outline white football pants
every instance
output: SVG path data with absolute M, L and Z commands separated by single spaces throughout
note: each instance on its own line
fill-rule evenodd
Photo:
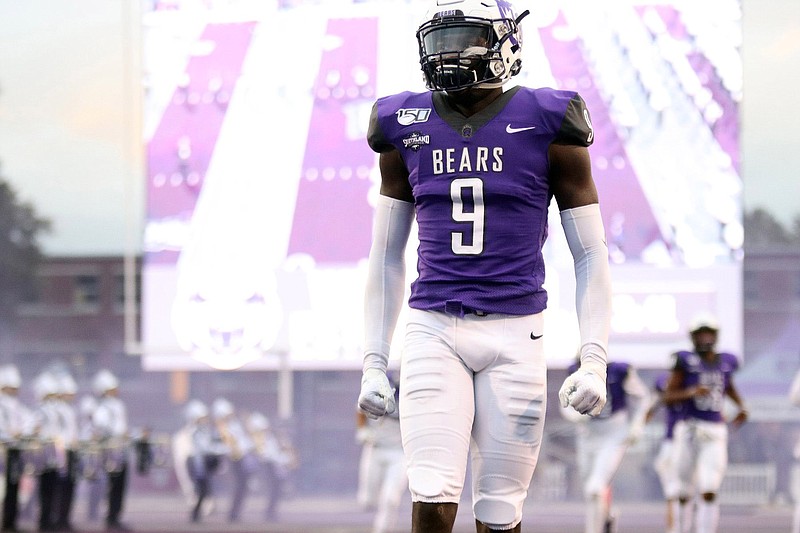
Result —
M 542 439 L 546 402 L 546 367 L 542 341 L 543 321 L 541 314 L 525 316 L 495 315 L 456 317 L 445 314 L 411 309 L 409 314 L 401 365 L 400 412 L 403 445 L 408 465 L 409 486 L 413 501 L 433 503 L 458 502 L 464 485 L 468 454 L 471 460 L 473 509 L 476 519 L 494 529 L 509 529 L 521 521 L 522 508 L 536 464 Z

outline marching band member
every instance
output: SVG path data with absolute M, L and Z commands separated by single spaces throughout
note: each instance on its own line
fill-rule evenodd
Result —
M 186 428 L 190 444 L 189 454 L 186 460 L 186 468 L 194 486 L 195 500 L 192 507 L 190 520 L 195 523 L 200 521 L 206 498 L 212 494 L 212 487 L 213 477 L 218 469 L 220 462 L 220 457 L 227 452 L 211 424 L 208 408 L 203 402 L 195 399 L 188 403 L 185 410 L 186 422 Z
M 74 403 L 78 388 L 74 379 L 67 373 L 56 375 L 57 387 L 57 393 L 54 406 L 57 412 L 59 427 L 59 438 L 64 443 L 66 454 L 66 469 L 59 473 L 59 501 L 55 521 L 56 528 L 60 531 L 72 531 L 71 518 L 76 482 L 78 478 L 80 461 L 78 447 L 79 438 L 77 413 Z
M 278 506 L 286 491 L 285 486 L 291 469 L 296 466 L 296 458 L 292 447 L 281 440 L 271 426 L 269 419 L 261 413 L 255 411 L 247 418 L 247 428 L 255 444 L 257 456 L 261 464 L 266 484 L 266 492 L 265 519 L 270 522 L 277 519 Z
M 106 486 L 105 474 L 102 470 L 102 458 L 96 442 L 92 419 L 97 406 L 97 399 L 91 394 L 86 394 L 80 398 L 78 406 L 78 423 L 79 439 L 84 447 L 81 459 L 81 480 L 88 485 L 86 492 L 88 497 L 87 514 L 87 519 L 92 522 L 98 520 L 100 503 L 102 499 Z
M 223 442 L 229 450 L 228 460 L 233 477 L 233 492 L 228 517 L 228 522 L 235 522 L 239 520 L 242 507 L 247 494 L 247 486 L 250 475 L 256 470 L 257 462 L 254 453 L 255 446 L 252 440 L 236 415 L 232 403 L 225 398 L 218 398 L 213 402 L 212 409 L 216 427 Z
M 103 369 L 96 374 L 93 380 L 92 386 L 98 402 L 92 417 L 94 433 L 104 447 L 104 463 L 106 470 L 108 485 L 108 507 L 106 519 L 106 528 L 115 531 L 126 531 L 130 529 L 119 521 L 122 512 L 127 480 L 127 469 L 128 465 L 125 442 L 128 436 L 128 425 L 126 408 L 119 396 L 119 381 L 110 371 Z
M 34 412 L 34 436 L 40 444 L 39 454 L 36 458 L 36 465 L 38 473 L 38 490 L 40 509 L 38 524 L 40 532 L 56 531 L 59 512 L 60 492 L 61 487 L 60 478 L 66 471 L 67 465 L 66 448 L 61 433 L 60 414 L 58 404 L 58 396 L 59 384 L 53 373 L 46 372 L 39 375 L 34 382 L 34 392 L 39 403 Z
M 21 378 L 18 368 L 13 365 L 6 365 L 0 368 L 0 439 L 6 446 L 5 492 L 3 503 L 2 532 L 18 532 L 17 525 L 19 484 L 22 476 L 24 467 L 20 439 L 25 436 L 26 431 L 30 425 L 32 413 L 18 398 L 18 394 L 21 384 Z

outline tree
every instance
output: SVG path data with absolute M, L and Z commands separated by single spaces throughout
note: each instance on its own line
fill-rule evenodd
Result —
M 43 257 L 38 241 L 41 234 L 50 230 L 50 221 L 39 216 L 32 205 L 20 201 L 15 190 L 0 176 L 0 321 L 7 324 L 13 319 L 18 304 L 36 294 L 36 273 Z
M 770 213 L 761 207 L 745 214 L 744 218 L 745 248 L 795 245 L 800 243 L 800 216 L 795 218 L 793 228 L 790 230 L 786 228 Z

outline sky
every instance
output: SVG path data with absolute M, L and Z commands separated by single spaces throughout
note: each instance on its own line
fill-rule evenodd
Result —
M 83 0 L 72 2 L 53 0 L 26 0 L 22 2 L 0 1 L 0 176 L 10 182 L 22 201 L 31 203 L 41 216 L 51 219 L 53 230 L 40 241 L 47 255 L 116 255 L 140 252 L 144 210 L 140 82 L 140 37 L 134 0 Z M 794 89 L 800 87 L 800 3 L 796 0 L 743 0 L 743 47 L 744 97 L 741 115 L 745 209 L 765 208 L 787 226 L 800 211 L 800 106 L 793 104 Z

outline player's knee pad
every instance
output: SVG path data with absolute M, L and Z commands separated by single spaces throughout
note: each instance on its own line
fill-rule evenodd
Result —
M 496 530 L 512 529 L 521 520 L 522 508 L 527 492 L 526 486 L 519 480 L 511 479 L 505 476 L 491 475 L 484 475 L 479 478 L 474 488 L 473 499 L 473 512 L 476 519 L 491 529 Z
M 482 497 L 473 504 L 473 511 L 476 519 L 492 530 L 501 530 L 512 529 L 519 521 L 519 515 L 521 511 L 517 509 L 517 506 L 510 502 L 495 498 Z
M 417 467 L 408 469 L 408 476 L 409 490 L 411 493 L 414 501 L 438 501 L 436 502 L 449 501 L 458 502 L 460 496 L 460 492 L 453 489 L 452 485 L 439 473 L 431 469 Z

